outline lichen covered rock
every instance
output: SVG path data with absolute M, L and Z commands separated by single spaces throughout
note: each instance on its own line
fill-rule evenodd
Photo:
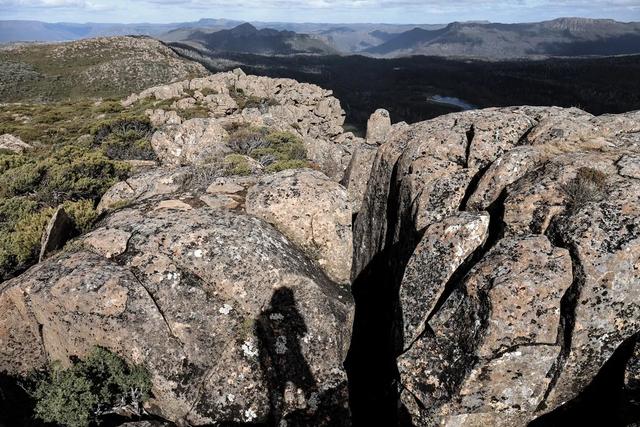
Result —
M 0 338 L 4 344 L 0 353 L 0 369 L 15 374 L 42 366 L 46 359 L 68 361 L 70 356 L 81 356 L 98 344 L 135 363 L 142 364 L 151 372 L 154 398 L 146 405 L 148 411 L 171 421 L 199 425 L 226 422 L 252 423 L 284 419 L 292 425 L 340 425 L 348 422 L 346 383 L 342 362 L 348 348 L 353 307 L 349 293 L 329 282 L 321 271 L 280 233 L 263 221 L 229 209 L 212 209 L 194 199 L 165 199 L 159 196 L 118 211 L 104 219 L 95 231 L 79 239 L 73 246 L 3 285 L 1 295 Z M 29 358 L 16 358 L 16 352 L 25 352 Z

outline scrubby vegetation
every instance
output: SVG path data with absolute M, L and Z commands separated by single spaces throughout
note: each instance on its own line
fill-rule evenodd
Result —
M 116 97 L 120 98 L 154 85 L 205 75 L 203 68 L 193 62 L 181 59 L 167 47 L 158 41 L 142 37 L 113 37 L 83 40 L 61 44 L 30 44 L 13 47 L 0 48 L 0 102 L 49 101 L 58 101 L 68 99 L 76 100 L 88 97 Z
M 241 89 L 233 87 L 229 87 L 229 94 L 234 100 L 237 104 L 240 109 L 251 108 L 257 108 L 262 110 L 270 106 L 279 105 L 278 101 L 272 98 L 260 98 L 252 95 L 248 95 Z
M 101 197 L 110 186 L 128 176 L 131 170 L 126 160 L 155 160 L 155 155 L 149 142 L 153 129 L 143 111 L 155 106 L 153 100 L 145 100 L 127 109 L 115 100 L 102 101 L 83 100 L 44 104 L 12 104 L 0 106 L 0 134 L 9 133 L 30 144 L 33 148 L 22 153 L 0 152 L 0 282 L 29 267 L 36 261 L 39 252 L 41 235 L 55 208 L 62 203 L 74 221 L 79 233 L 90 229 L 97 215 L 95 207 Z
M 250 157 L 256 160 L 264 167 L 267 172 L 278 172 L 287 169 L 310 167 L 311 165 L 307 159 L 306 150 L 302 141 L 299 137 L 289 132 L 285 132 L 271 131 L 266 128 L 257 128 L 246 126 L 240 126 L 230 130 L 228 143 L 236 153 L 242 154 Z
M 53 364 L 46 371 L 32 374 L 28 385 L 35 404 L 35 416 L 45 422 L 71 427 L 85 427 L 98 423 L 106 416 L 115 414 L 126 416 L 140 416 L 144 413 L 142 405 L 151 395 L 151 381 L 149 373 L 141 366 L 129 365 L 121 358 L 105 349 L 97 347 L 90 352 L 85 359 L 74 359 L 70 367 L 64 368 L 59 364 Z
M 248 157 L 241 154 L 231 154 L 226 156 L 223 162 L 225 170 L 225 175 L 242 175 L 240 176 L 250 175 L 252 172 Z
M 604 197 L 607 177 L 603 172 L 592 168 L 583 167 L 578 169 L 576 177 L 563 187 L 563 189 L 568 199 L 567 208 L 569 212 L 575 212 L 590 202 L 595 202 L 600 200 Z

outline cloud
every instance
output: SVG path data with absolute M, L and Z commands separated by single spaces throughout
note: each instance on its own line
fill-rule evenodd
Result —
M 9 7 L 53 7 L 51 8 L 60 7 L 85 7 L 90 3 L 85 0 L 0 0 L 0 6 Z
M 12 0 L 0 0 L 0 8 L 4 16 L 41 19 L 46 16 L 47 20 L 58 19 L 99 21 L 107 19 L 111 22 L 138 22 L 149 20 L 156 22 L 169 22 L 195 20 L 208 17 L 264 21 L 363 22 L 443 23 L 458 20 L 490 20 L 496 22 L 509 22 L 543 20 L 563 16 L 605 17 L 623 20 L 640 20 L 640 0 L 234 0 Z M 108 13 L 95 14 L 95 11 L 107 11 Z

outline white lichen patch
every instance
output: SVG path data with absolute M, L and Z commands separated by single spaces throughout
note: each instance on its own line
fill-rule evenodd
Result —
M 220 313 L 224 315 L 228 315 L 232 310 L 233 309 L 231 305 L 227 304 L 224 304 L 223 307 L 222 307 L 218 310 L 219 312 Z
M 203 256 L 203 251 L 200 249 L 198 249 L 193 251 L 193 256 L 197 258 L 202 258 Z
M 256 419 L 257 415 L 255 411 L 251 408 L 250 408 L 246 410 L 245 409 L 244 414 L 245 419 L 247 422 L 251 422 Z
M 284 316 L 280 313 L 273 313 L 268 317 L 272 320 L 279 321 L 284 319 Z
M 253 341 L 249 340 L 248 340 L 243 343 L 242 347 L 241 347 L 245 356 L 250 358 L 255 357 L 258 355 L 258 351 L 254 346 L 254 345 Z
M 286 337 L 282 336 L 278 336 L 276 339 L 275 348 L 276 353 L 279 354 L 285 354 L 287 350 L 287 342 Z

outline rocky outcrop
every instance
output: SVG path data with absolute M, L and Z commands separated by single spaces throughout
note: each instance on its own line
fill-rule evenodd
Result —
M 200 119 L 196 118 L 177 125 L 170 125 L 154 133 L 151 142 L 152 147 L 163 164 L 175 166 L 192 165 L 217 162 L 223 158 L 232 151 L 224 142 L 228 135 L 222 126 L 212 119 Z
M 328 176 L 337 181 L 341 180 L 350 161 L 354 146 L 361 142 L 351 134 L 345 134 L 343 128 L 345 115 L 338 100 L 332 96 L 332 92 L 311 84 L 299 83 L 290 79 L 276 79 L 247 75 L 239 69 L 232 71 L 150 88 L 129 97 L 122 104 L 127 107 L 142 101 L 162 102 L 163 106 L 170 102 L 169 107 L 147 109 L 152 124 L 163 127 L 154 135 L 154 147 L 163 163 L 170 165 L 198 164 L 213 159 L 218 159 L 222 153 L 209 151 L 214 147 L 221 147 L 220 141 L 225 140 L 225 134 L 220 128 L 231 129 L 244 126 L 256 129 L 265 128 L 274 131 L 285 131 L 296 135 L 303 140 L 306 150 L 307 158 Z M 201 119 L 186 120 L 194 110 L 199 112 Z
M 345 188 L 332 181 L 320 172 L 307 169 L 285 171 L 262 178 L 247 194 L 246 208 L 247 212 L 269 222 L 304 250 L 309 257 L 317 261 L 320 266 L 333 281 L 342 284 L 348 284 L 350 279 L 352 246 L 351 213 Z
M 10 151 L 16 153 L 21 153 L 26 150 L 32 147 L 20 139 L 10 134 L 4 134 L 0 136 L 0 150 L 5 150 Z
M 389 112 L 383 109 L 377 109 L 370 117 L 367 123 L 366 139 L 369 144 L 375 145 L 379 145 L 385 142 L 391 130 L 391 120 Z
M 498 108 L 454 114 L 412 125 L 393 124 L 385 111 L 377 111 L 370 120 L 367 140 L 342 131 L 343 112 L 329 91 L 288 80 L 249 76 L 239 70 L 148 89 L 125 100 L 124 106 L 143 101 L 157 130 L 151 142 L 161 164 L 150 163 L 107 191 L 97 207 L 101 217 L 93 230 L 66 245 L 69 235 L 51 232 L 43 262 L 0 286 L 0 372 L 16 377 L 54 361 L 65 363 L 99 345 L 150 371 L 154 395 L 145 408 L 153 416 L 182 425 L 359 425 L 472 426 L 627 425 L 635 419 L 639 377 L 640 283 L 640 112 L 596 117 L 577 109 L 534 107 Z M 64 230 L 61 210 L 49 228 Z
M 69 248 L 2 285 L 0 327 L 3 348 L 0 352 L 0 370 L 16 374 L 42 365 L 45 360 L 68 361 L 70 356 L 82 356 L 95 344 L 110 349 L 132 362 L 145 365 L 152 375 L 154 397 L 147 405 L 147 411 L 174 422 L 196 425 L 236 422 L 240 423 L 287 422 L 291 425 L 341 425 L 348 422 L 345 374 L 341 366 L 349 344 L 353 305 L 349 293 L 329 281 L 311 260 L 266 222 L 236 210 L 210 208 L 196 198 L 174 194 L 167 197 L 156 196 L 107 216 L 92 233 L 84 236 Z M 238 183 L 215 183 L 208 194 L 239 193 Z M 30 357 L 14 357 L 19 351 Z
M 364 200 L 354 226 L 354 292 L 359 310 L 349 362 L 356 418 L 369 417 L 358 412 L 368 404 L 393 399 L 395 389 L 413 425 L 498 426 L 552 425 L 549 420 L 580 420 L 604 422 L 631 412 L 610 396 L 621 396 L 624 375 L 634 367 L 630 346 L 640 328 L 640 297 L 638 293 L 640 245 L 640 184 L 636 175 L 640 136 L 639 113 L 596 117 L 576 109 L 517 107 L 459 113 L 412 125 L 392 134 L 377 151 Z M 365 306 L 369 305 L 388 318 L 390 332 L 376 335 L 369 327 L 383 329 Z M 385 384 L 373 384 L 365 375 L 376 370 L 388 373 Z M 376 348 L 386 357 L 366 358 Z M 379 411 L 370 420 L 385 418 Z M 599 400 L 609 407 L 593 405 Z

